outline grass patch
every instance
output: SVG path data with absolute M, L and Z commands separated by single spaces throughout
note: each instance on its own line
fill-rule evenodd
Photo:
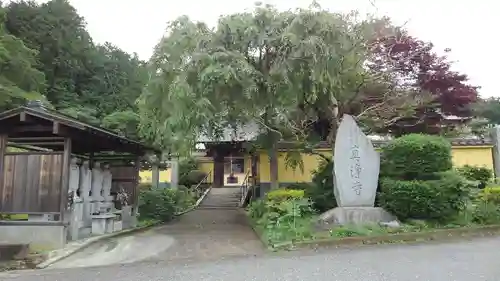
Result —
M 267 224 L 265 220 L 260 220 L 249 217 L 253 227 L 265 245 L 270 248 L 275 249 L 290 249 L 302 244 L 312 244 L 316 243 L 320 244 L 332 242 L 337 244 L 339 243 L 352 244 L 353 242 L 363 244 L 396 243 L 416 242 L 440 239 L 453 236 L 457 237 L 474 235 L 474 232 L 483 233 L 489 235 L 498 233 L 500 231 L 488 229 L 488 225 L 478 223 L 474 222 L 474 217 L 469 212 L 465 212 L 446 224 L 421 220 L 409 220 L 403 223 L 398 227 L 388 227 L 376 224 L 335 226 L 328 230 L 319 230 L 314 226 L 318 216 L 312 216 L 295 218 L 285 223 L 271 225 Z M 489 224 L 494 228 L 497 224 Z

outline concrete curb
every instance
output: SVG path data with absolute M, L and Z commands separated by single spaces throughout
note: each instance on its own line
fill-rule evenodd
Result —
M 125 235 L 138 232 L 144 231 L 155 227 L 160 225 L 161 223 L 156 224 L 148 225 L 125 230 L 118 232 L 97 236 L 91 237 L 85 240 L 78 244 L 68 246 L 70 247 L 57 250 L 49 254 L 49 258 L 36 266 L 37 269 L 41 269 L 46 268 L 51 265 L 76 253 L 100 241 L 107 239 L 114 238 Z
M 139 232 L 147 230 L 164 224 L 163 222 L 150 225 L 142 226 L 113 233 L 92 237 L 85 240 L 78 244 L 54 251 L 52 254 L 49 254 L 49 258 L 36 266 L 37 269 L 41 269 L 46 268 L 51 265 L 81 251 L 86 248 L 98 242 L 106 239 L 115 238 L 121 236 Z M 206 190 L 193 206 L 184 211 L 175 214 L 176 217 L 181 216 L 196 209 L 210 191 L 212 187 L 211 187 Z
M 272 249 L 276 250 L 285 249 L 291 250 L 306 249 L 316 249 L 322 247 L 333 247 L 356 246 L 395 243 L 416 242 L 429 241 L 446 241 L 478 237 L 491 236 L 500 234 L 500 225 L 490 225 L 491 226 L 468 227 L 432 230 L 434 231 L 401 233 L 383 235 L 371 236 L 365 236 L 338 238 L 337 239 L 331 238 L 305 241 L 291 242 L 287 242 L 271 245 Z

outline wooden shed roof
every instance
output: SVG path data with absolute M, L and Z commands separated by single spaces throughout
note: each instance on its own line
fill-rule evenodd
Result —
M 58 150 L 58 146 L 52 141 L 58 137 L 66 137 L 72 139 L 72 152 L 78 154 L 105 152 L 117 152 L 141 155 L 149 151 L 158 153 L 159 150 L 100 127 L 91 125 L 80 121 L 76 119 L 53 110 L 39 106 L 31 107 L 27 107 L 23 106 L 0 113 L 0 134 L 7 134 L 12 141 L 19 140 L 25 143 L 33 142 L 36 146 L 49 149 Z

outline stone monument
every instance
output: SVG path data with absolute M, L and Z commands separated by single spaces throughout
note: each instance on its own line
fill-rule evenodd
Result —
M 92 176 L 91 171 L 89 165 L 89 161 L 84 160 L 80 167 L 80 174 L 79 187 L 80 197 L 83 201 L 83 205 L 82 226 L 84 228 L 89 228 L 91 225 L 91 200 L 89 195 L 91 188 Z M 90 235 L 90 230 L 88 230 L 88 233 L 85 233 L 84 236 Z
M 71 160 L 70 165 L 69 182 L 68 195 L 73 198 L 73 201 L 79 199 L 78 192 L 79 187 L 80 189 L 79 181 L 80 183 L 80 169 L 78 165 L 78 159 L 73 157 Z
M 334 151 L 334 192 L 338 207 L 323 213 L 320 217 L 320 222 L 327 224 L 342 224 L 384 223 L 394 221 L 396 218 L 381 208 L 374 207 L 376 193 L 377 189 L 380 164 L 380 159 L 379 154 L 374 148 L 370 140 L 361 130 L 352 116 L 344 114 L 337 133 Z
M 102 191 L 103 178 L 101 169 L 100 165 L 102 165 L 98 162 L 95 162 L 92 168 L 92 181 L 91 190 L 92 214 L 98 213 L 99 211 L 100 205 L 104 200 L 104 199 L 101 193 Z
M 109 164 L 105 164 L 103 169 L 102 176 L 103 179 L 102 184 L 102 197 L 104 198 L 104 202 L 101 207 L 102 212 L 110 212 L 113 207 L 113 196 L 111 196 L 112 180 L 112 175 L 111 173 Z
M 81 198 L 85 201 L 89 201 L 89 194 L 91 189 L 91 185 L 92 177 L 91 172 L 89 168 L 89 161 L 85 160 L 87 161 L 83 161 L 82 165 L 80 167 L 80 177 L 79 182 L 80 198 Z
M 73 157 L 72 156 L 70 163 L 69 176 L 68 197 L 72 200 L 68 201 L 71 202 L 70 209 L 70 234 L 69 238 L 72 240 L 77 240 L 79 237 L 79 230 L 83 225 L 83 206 L 81 198 L 77 194 L 80 187 L 79 183 L 80 181 L 80 169 L 78 165 L 78 159 Z

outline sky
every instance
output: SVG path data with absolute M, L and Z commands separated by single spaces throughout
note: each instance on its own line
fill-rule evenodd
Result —
M 454 61 L 454 69 L 468 75 L 471 83 L 481 87 L 480 93 L 482 97 L 500 96 L 496 88 L 496 76 L 493 68 L 500 64 L 500 57 L 496 54 L 495 39 L 491 39 L 497 30 L 493 30 L 494 22 L 498 24 L 499 20 L 494 19 L 500 12 L 500 6 L 489 0 L 369 0 L 317 0 L 322 7 L 335 12 L 357 10 L 363 14 L 369 13 L 389 16 L 398 25 L 404 24 L 411 34 L 421 39 L 434 42 L 438 54 L 446 48 L 451 48 L 450 60 Z M 71 3 L 86 20 L 89 32 L 96 42 L 101 43 L 108 41 L 113 43 L 128 52 L 136 52 L 143 59 L 149 59 L 153 48 L 163 35 L 168 22 L 182 15 L 188 15 L 191 19 L 205 22 L 213 26 L 220 15 L 243 11 L 254 6 L 255 0 L 142 0 L 70 0 Z M 312 0 L 263 0 L 262 2 L 272 4 L 283 10 L 309 6 Z

